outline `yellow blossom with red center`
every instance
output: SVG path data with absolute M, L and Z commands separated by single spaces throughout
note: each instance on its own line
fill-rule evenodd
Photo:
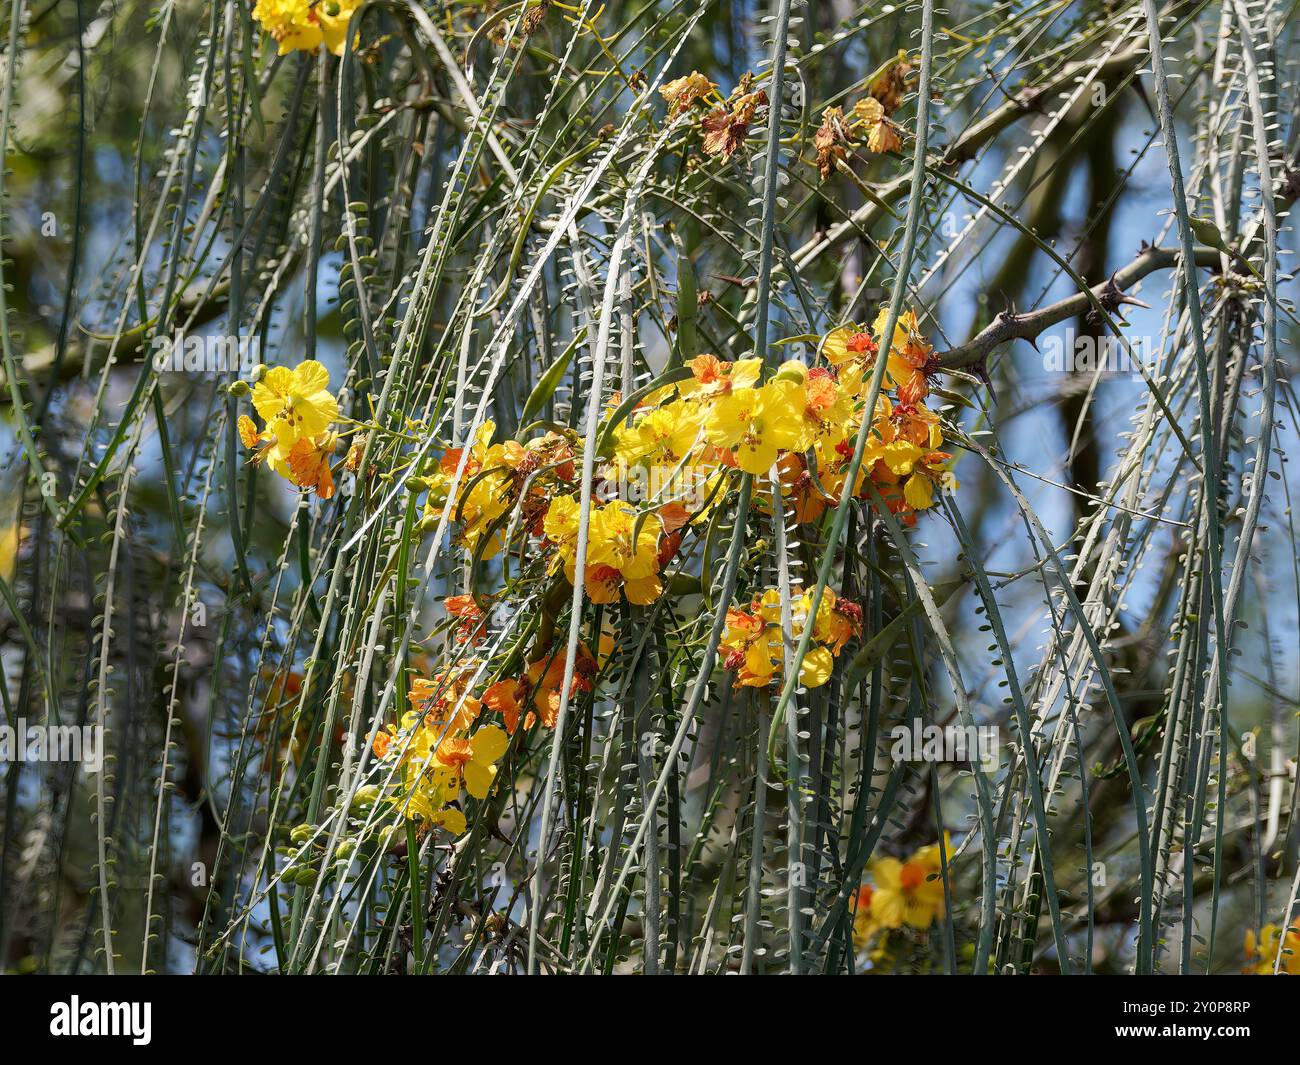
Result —
M 873 918 L 881 928 L 894 929 L 905 926 L 921 930 L 929 929 L 934 921 L 945 914 L 945 895 L 941 872 L 941 849 L 937 843 L 921 847 L 905 860 L 889 857 L 878 858 L 871 863 L 870 870 L 874 887 L 871 903 Z M 951 854 L 951 848 L 945 835 L 945 853 Z
M 767 687 L 780 678 L 784 669 L 785 646 L 782 635 L 781 597 L 778 589 L 770 588 L 753 598 L 747 609 L 732 608 L 727 611 L 725 631 L 720 643 L 725 668 L 736 671 L 736 687 Z M 852 624 L 853 608 L 839 600 L 830 589 L 825 589 L 813 628 L 812 641 L 800 667 L 800 684 L 809 688 L 821 686 L 830 679 L 835 659 L 852 636 L 860 635 L 860 622 L 855 629 Z M 807 592 L 793 596 L 791 604 L 791 652 L 801 638 L 811 610 L 812 593 Z
M 758 388 L 737 388 L 714 401 L 704 429 L 710 441 L 718 446 L 734 448 L 739 469 L 757 476 L 768 472 L 782 450 L 804 450 L 811 443 L 804 419 L 804 395 L 802 386 L 791 380 L 775 379 Z
M 308 359 L 294 368 L 274 367 L 268 369 L 252 389 L 252 404 L 265 424 L 261 430 L 247 414 L 239 417 L 237 427 L 243 447 L 251 451 L 253 463 L 266 462 L 278 474 L 299 488 L 314 492 L 322 499 L 330 499 L 336 490 L 330 461 L 340 438 L 328 429 L 339 414 L 338 402 L 328 388 L 329 375 L 322 363 Z

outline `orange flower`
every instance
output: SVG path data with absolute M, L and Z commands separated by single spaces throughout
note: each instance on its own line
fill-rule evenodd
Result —
M 443 604 L 449 615 L 460 619 L 460 623 L 456 630 L 456 638 L 458 642 L 476 641 L 485 637 L 485 615 L 472 594 L 448 596 Z
M 452 675 L 450 671 L 445 670 L 432 677 L 416 677 L 411 684 L 408 697 L 413 710 L 426 712 L 426 724 L 441 727 L 451 732 L 464 731 L 478 716 L 482 705 L 479 700 L 466 693 L 474 672 L 473 668 L 464 668 Z
M 473 750 L 468 740 L 457 737 L 447 737 L 439 743 L 436 752 L 437 760 L 442 764 L 459 772 L 472 758 Z
M 676 556 L 682 541 L 682 535 L 679 531 L 665 534 L 661 539 L 657 557 L 657 564 L 661 569 Z
M 333 448 L 329 437 L 324 435 L 314 438 L 302 437 L 294 445 L 287 458 L 292 482 L 299 487 L 309 491 L 314 490 L 321 499 L 329 499 L 335 494 L 335 488 L 329 462 Z
M 508 733 L 513 734 L 517 729 L 522 711 L 527 698 L 528 686 L 525 682 L 514 679 L 506 679 L 490 685 L 483 695 L 482 704 L 502 716 Z M 525 721 L 525 728 L 531 728 L 536 716 L 529 712 Z
M 563 683 L 566 655 L 561 651 L 545 659 L 536 661 L 528 666 L 526 676 L 529 685 L 533 692 L 533 705 L 545 727 L 554 729 L 561 700 L 560 689 Z M 576 652 L 574 673 L 569 695 L 571 699 L 580 692 L 591 692 L 594 687 L 594 679 L 598 670 L 596 659 L 585 644 L 580 643 Z
M 807 461 L 802 455 L 787 453 L 778 460 L 778 464 L 783 492 L 788 495 L 792 503 L 796 522 L 802 524 L 813 522 L 819 519 L 825 511 L 830 500 L 818 488 L 808 467 Z
M 664 532 L 672 535 L 691 521 L 691 512 L 680 502 L 672 501 L 659 508 L 657 512 L 663 524 Z

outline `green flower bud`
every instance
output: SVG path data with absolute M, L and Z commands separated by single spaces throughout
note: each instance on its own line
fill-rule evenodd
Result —
M 790 381 L 801 384 L 806 379 L 807 369 L 799 360 L 789 360 L 782 364 L 774 376 L 774 380 Z
M 350 804 L 349 812 L 355 815 L 363 814 L 371 808 L 380 796 L 381 790 L 378 785 L 367 785 L 358 789 Z

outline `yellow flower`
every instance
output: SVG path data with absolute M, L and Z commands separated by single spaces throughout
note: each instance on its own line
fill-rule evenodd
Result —
M 341 55 L 346 41 L 346 32 L 350 18 L 362 0 L 257 0 L 253 10 L 253 18 L 277 41 L 279 54 L 283 55 L 295 50 L 315 52 L 323 43 L 334 55 Z
M 434 738 L 450 733 L 458 734 L 465 731 L 480 714 L 481 701 L 467 692 L 475 670 L 472 659 L 469 665 L 455 673 L 445 669 L 432 677 L 415 677 L 411 682 L 408 698 L 412 709 L 403 716 L 403 729 L 409 729 L 421 720 Z
M 659 547 L 664 528 L 663 517 L 653 512 L 642 514 L 625 501 L 615 500 L 605 506 L 592 509 L 589 522 L 584 589 L 589 598 L 596 604 L 616 603 L 622 594 L 635 605 L 648 605 L 662 594 L 663 587 L 659 575 Z M 576 580 L 577 549 L 580 503 L 575 496 L 559 496 L 551 502 L 543 520 L 543 532 L 556 547 L 557 561 L 563 565 L 567 579 L 572 583 Z
M 710 354 L 695 357 L 687 363 L 692 372 L 692 377 L 677 383 L 676 388 L 681 397 L 707 397 L 725 394 L 740 387 L 751 387 L 757 384 L 762 368 L 762 360 L 757 358 L 739 360 L 733 363 L 726 362 Z
M 821 354 L 835 369 L 842 387 L 851 394 L 858 394 L 864 391 L 869 371 L 874 365 L 878 347 L 872 334 L 854 324 L 837 327 L 824 337 L 821 347 Z
M 428 819 L 433 826 L 443 828 L 451 834 L 457 836 L 461 835 L 466 830 L 467 822 L 465 815 L 462 811 L 453 807 L 445 807 L 440 810 L 433 811 Z
M 908 506 L 915 510 L 927 509 L 933 505 L 933 499 L 932 482 L 925 476 L 921 474 L 912 474 L 904 484 L 904 499 Z
M 306 360 L 292 370 L 284 367 L 272 367 L 254 387 L 252 399 L 253 405 L 266 424 L 267 431 L 275 437 L 279 460 L 286 458 L 301 437 L 314 437 L 322 433 L 338 416 L 338 403 L 328 389 L 329 379 L 328 370 L 316 360 Z
M 647 462 L 651 466 L 674 466 L 688 455 L 699 437 L 703 412 L 697 404 L 685 401 L 676 401 L 651 411 L 634 425 L 621 426 L 616 432 L 615 456 L 625 467 Z
M 592 564 L 605 564 L 618 569 L 625 578 L 633 579 L 651 576 L 657 570 L 657 551 L 658 539 L 662 531 L 662 521 L 657 514 L 652 513 L 641 518 L 632 506 L 622 501 L 614 501 L 592 514 L 588 560 Z
M 921 459 L 925 453 L 919 446 L 903 440 L 895 440 L 881 446 L 878 459 L 884 463 L 893 474 L 901 476 L 911 473 L 914 466 Z
M 560 558 L 567 562 L 574 558 L 576 551 L 576 540 L 579 526 L 580 504 L 577 497 L 570 495 L 558 496 L 551 501 L 543 521 L 543 530 L 547 538 L 555 544 Z
M 832 654 L 827 648 L 818 646 L 809 648 L 800 667 L 800 682 L 804 687 L 811 688 L 820 687 L 829 681 L 833 670 L 834 662 Z
M 463 461 L 464 465 L 458 484 L 460 495 L 453 506 L 452 516 L 463 522 L 459 540 L 472 554 L 477 553 L 485 537 L 491 537 L 481 552 L 484 559 L 492 559 L 504 545 L 504 530 L 498 521 L 515 503 L 524 475 L 519 471 L 529 462 L 529 452 L 514 439 L 491 445 L 495 424 L 489 420 L 480 425 L 469 448 L 450 448 L 442 455 L 435 470 L 428 477 L 429 490 L 422 515 L 427 520 L 440 518 L 458 469 Z
M 472 553 L 476 551 L 480 542 L 493 528 L 498 519 L 509 510 L 512 504 L 516 482 L 513 467 L 519 456 L 508 444 L 491 446 L 482 457 L 482 470 L 468 485 L 468 491 L 462 496 L 459 512 L 464 525 L 462 541 Z M 504 531 L 497 529 L 489 546 L 483 551 L 483 558 L 494 558 L 502 546 Z
M 920 371 L 929 366 L 932 350 L 920 331 L 915 312 L 908 311 L 901 314 L 896 323 L 888 355 L 885 383 L 890 387 L 902 389 L 906 383 L 914 392 L 908 396 L 901 390 L 899 396 L 900 401 L 915 402 L 923 401 L 926 392 L 925 377 Z M 883 331 L 888 322 L 888 307 L 882 307 L 873 324 L 872 330 L 878 343 L 883 346 Z
M 442 740 L 437 749 L 437 761 L 460 775 L 470 795 L 478 799 L 485 798 L 497 771 L 496 763 L 504 754 L 508 745 L 507 732 L 495 725 L 487 725 L 478 729 L 468 740 L 452 737 Z
M 443 809 L 459 795 L 459 775 L 454 770 L 437 762 L 433 753 L 437 740 L 437 731 L 423 724 L 411 731 L 412 719 L 419 716 L 408 714 L 403 716 L 403 734 L 399 735 L 390 727 L 391 740 L 385 744 L 383 757 L 396 758 L 401 769 L 401 785 L 387 798 L 389 802 L 404 813 L 409 820 L 421 820 L 443 827 L 457 835 L 464 830 L 464 820 L 459 811 Z
M 361 0 L 322 0 L 313 8 L 319 21 L 324 45 L 336 56 L 342 55 L 346 42 L 348 24 L 355 9 L 360 6 Z
M 588 590 L 594 602 L 612 602 L 617 600 L 619 578 L 629 602 L 639 605 L 647 605 L 659 597 L 663 589 L 658 574 L 658 550 L 664 522 L 657 514 L 640 515 L 631 505 L 622 501 L 614 501 L 591 514 L 587 554 Z M 574 569 L 569 566 L 569 580 L 573 581 Z
M 809 442 L 804 417 L 803 387 L 794 381 L 775 379 L 760 388 L 738 388 L 719 398 L 714 404 L 706 424 L 706 434 L 711 443 L 726 447 L 736 447 L 736 462 L 742 470 L 755 475 L 767 474 L 781 450 L 804 450 Z
M 753 600 L 747 610 L 732 609 L 727 612 L 726 628 L 720 644 L 725 669 L 737 671 L 736 687 L 765 687 L 782 674 L 784 667 L 780 592 L 770 587 Z M 833 592 L 827 588 L 812 636 L 819 642 L 811 644 L 800 666 L 800 684 L 808 688 L 818 687 L 829 681 L 834 665 L 834 659 L 852 632 L 840 639 L 837 607 L 851 614 L 858 608 L 840 604 Z M 805 593 L 791 603 L 791 636 L 796 643 L 802 636 L 809 612 L 811 593 Z M 822 643 L 832 641 L 835 645 L 828 647 Z
M 1278 956 L 1281 931 L 1276 924 L 1265 924 L 1257 935 L 1252 929 L 1245 933 L 1244 951 L 1248 962 L 1243 972 L 1250 975 L 1274 975 Z M 1300 930 L 1293 926 L 1288 928 L 1282 946 L 1281 962 L 1277 974 L 1300 975 Z
M 939 845 L 933 844 L 918 849 L 906 862 L 890 857 L 878 859 L 871 864 L 871 871 L 875 887 L 871 902 L 872 915 L 882 928 L 894 929 L 906 925 L 920 930 L 928 929 L 936 918 L 943 916 L 945 908 Z M 945 834 L 945 851 L 949 850 Z

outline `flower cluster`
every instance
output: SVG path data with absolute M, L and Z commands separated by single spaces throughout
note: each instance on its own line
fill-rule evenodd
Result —
M 851 899 L 855 947 L 861 951 L 876 937 L 905 926 L 924 931 L 945 914 L 945 894 L 942 876 L 942 860 L 939 843 L 920 847 L 904 861 L 891 857 L 877 858 L 870 866 L 871 882 L 862 885 Z M 944 852 L 951 855 L 951 846 L 945 834 Z
M 814 136 L 813 145 L 816 152 L 816 165 L 823 180 L 828 178 L 849 149 L 861 141 L 870 152 L 882 154 L 898 150 L 902 144 L 899 127 L 889 116 L 899 107 L 912 79 L 913 69 L 905 51 L 901 51 L 871 83 L 867 95 L 856 102 L 847 117 L 841 107 L 829 107 L 823 113 L 822 122 Z
M 696 70 L 689 75 L 667 82 L 659 91 L 669 105 L 669 117 L 673 118 L 689 112 L 698 104 L 715 105 L 700 118 L 701 147 L 706 154 L 728 159 L 742 146 L 760 109 L 768 106 L 768 95 L 761 89 L 755 90 L 752 85 L 752 75 L 744 74 L 738 87 L 725 99 L 718 91 L 718 86 Z
M 800 523 L 818 521 L 847 491 L 866 502 L 880 500 L 907 524 L 935 502 L 935 490 L 955 488 L 938 415 L 926 405 L 937 361 L 913 314 L 905 314 L 886 342 L 883 312 L 870 329 L 848 324 L 822 337 L 815 366 L 791 359 L 768 373 L 759 357 L 730 362 L 702 354 L 630 402 L 613 397 L 601 428 L 583 562 L 584 594 L 594 604 L 651 605 L 663 595 L 674 574 L 666 572 L 691 528 L 734 493 L 742 473 L 756 477 L 759 506 L 785 509 Z M 478 563 L 507 552 L 524 580 L 548 582 L 552 594 L 577 579 L 583 488 L 577 469 L 578 435 L 570 429 L 548 430 L 528 440 L 498 439 L 496 424 L 486 421 L 463 447 L 452 447 L 408 470 L 408 486 L 425 494 L 420 534 L 448 525 L 456 542 Z M 469 690 L 482 662 L 432 670 L 411 682 L 411 709 L 376 738 L 374 750 L 397 784 L 380 791 L 408 816 L 459 834 L 466 824 L 458 796 L 485 797 L 509 739 L 521 726 L 553 728 L 563 695 L 565 656 L 541 630 L 523 666 L 503 666 L 479 696 Z M 314 361 L 266 370 L 252 390 L 252 404 L 264 425 L 242 416 L 239 429 L 256 462 L 266 462 L 294 484 L 328 499 L 335 492 L 330 460 L 340 435 L 331 428 L 341 416 L 325 367 Z M 738 687 L 767 687 L 781 679 L 785 657 L 779 593 L 768 588 L 743 608 L 729 609 L 722 651 Z M 799 679 L 807 688 L 826 684 L 845 645 L 862 634 L 861 609 L 827 589 L 814 617 L 808 592 L 794 593 L 791 636 L 799 640 L 812 625 Z M 477 592 L 445 599 L 451 640 L 474 651 L 486 639 L 489 597 Z M 916 924 L 932 901 L 929 887 L 881 863 L 870 912 L 880 914 L 879 896 L 897 892 L 905 923 Z M 864 455 L 852 487 L 846 482 L 881 351 L 883 385 L 864 438 Z M 568 696 L 594 691 L 600 662 L 584 644 L 579 650 Z M 483 711 L 499 716 L 502 725 L 480 723 Z M 634 482 L 642 487 L 630 497 L 619 491 Z M 897 918 L 887 906 L 880 928 Z M 907 868 L 927 860 L 919 851 Z
M 662 595 L 660 542 L 665 532 L 664 520 L 654 512 L 640 513 L 626 501 L 614 500 L 603 506 L 593 508 L 590 514 L 586 549 L 584 591 L 591 601 L 598 604 L 617 603 L 623 596 L 634 605 L 649 605 Z M 551 501 L 543 525 L 548 541 L 555 546 L 557 560 L 571 584 L 575 583 L 580 506 L 577 496 L 565 495 Z
M 559 712 L 565 667 L 565 656 L 562 649 L 528 665 L 522 676 L 497 681 L 484 692 L 483 705 L 500 714 L 510 735 L 515 732 L 522 716 L 525 729 L 531 729 L 537 720 L 546 728 L 554 729 Z M 575 668 L 569 691 L 571 699 L 581 692 L 593 692 L 599 664 L 587 646 L 580 642 L 575 657 Z
M 721 642 L 725 668 L 737 672 L 736 687 L 767 687 L 782 674 L 784 662 L 780 593 L 773 587 L 755 597 L 747 610 L 729 609 L 726 618 L 727 627 Z M 861 635 L 862 612 L 858 605 L 840 598 L 829 588 L 824 591 L 813 625 L 809 649 L 800 667 L 800 683 L 808 688 L 821 686 L 829 680 L 835 660 L 848 641 Z M 804 593 L 791 603 L 792 639 L 801 639 L 811 611 L 812 593 Z
M 664 568 L 678 553 L 686 530 L 725 498 L 739 471 L 764 478 L 777 470 L 783 496 L 798 522 L 815 522 L 843 493 L 885 324 L 883 311 L 870 332 L 852 324 L 832 331 L 820 344 L 823 363 L 810 368 L 796 360 L 786 362 L 764 383 L 762 359 L 752 358 L 730 363 L 706 354 L 690 360 L 687 374 L 644 395 L 618 424 L 605 423 L 609 449 L 595 474 L 584 565 L 585 594 L 593 603 L 649 605 L 664 593 Z M 453 518 L 457 541 L 473 556 L 491 560 L 518 534 L 526 539 L 508 548 L 523 554 L 530 537 L 536 544 L 545 573 L 563 572 L 571 585 L 577 574 L 581 487 L 575 468 L 577 437 L 570 431 L 550 431 L 529 441 L 495 441 L 496 427 L 490 420 L 479 427 L 467 448 L 452 448 L 429 462 L 417 487 L 428 486 L 423 529 L 435 528 L 444 511 Z M 936 357 L 909 311 L 897 325 L 887 351 L 884 383 L 894 394 L 879 396 L 852 494 L 867 501 L 878 497 L 907 524 L 936 501 L 936 489 L 955 489 L 938 414 L 926 407 L 930 379 L 937 369 Z M 647 487 L 635 501 L 610 496 L 633 482 Z
M 861 498 L 872 498 L 868 478 L 892 513 L 899 515 L 908 526 L 914 524 L 915 512 L 934 506 L 936 489 L 955 490 L 958 486 L 950 467 L 951 454 L 940 450 L 944 441 L 939 416 L 926 406 L 931 377 L 938 369 L 936 355 L 920 333 L 914 312 L 901 315 L 887 353 L 883 385 L 895 391 L 894 401 L 882 393 L 878 398 L 853 494 Z M 852 458 L 850 434 L 827 433 L 814 450 L 818 474 L 815 482 L 798 462 L 788 463 L 782 475 L 795 496 L 796 513 L 800 520 L 815 520 L 830 502 L 838 502 Z M 858 399 L 867 391 L 888 314 L 882 309 L 870 332 L 853 325 L 836 329 L 823 340 L 822 355 L 833 366 L 839 388 Z M 856 437 L 857 420 L 849 428 Z
M 433 465 L 423 483 L 429 488 L 424 509 L 425 522 L 434 523 L 442 513 L 463 461 L 453 516 L 460 524 L 459 542 L 472 554 L 479 553 L 490 559 L 499 553 L 504 543 L 508 517 L 520 504 L 525 532 L 538 536 L 551 494 L 575 481 L 573 440 L 552 431 L 524 444 L 511 440 L 493 444 L 497 426 L 489 419 L 479 427 L 469 448 L 448 448 Z
M 345 45 L 349 20 L 362 0 L 257 0 L 252 13 L 254 18 L 277 43 L 279 54 L 283 55 L 295 50 L 316 52 L 322 44 L 335 55 L 341 55 Z
M 522 722 L 527 730 L 539 722 L 544 728 L 555 728 L 565 671 L 563 648 L 553 648 L 546 656 L 529 664 L 520 676 L 495 681 L 477 698 L 470 689 L 482 660 L 471 659 L 428 676 L 415 677 L 409 689 L 410 707 L 398 726 L 390 725 L 375 737 L 372 751 L 389 772 L 387 787 L 378 787 L 375 793 L 410 819 L 459 835 L 465 831 L 466 819 L 458 801 L 462 788 L 475 799 L 486 798 L 509 740 Z M 475 639 L 485 619 L 467 596 L 453 596 L 443 602 L 451 617 L 460 622 L 457 638 Z M 569 697 L 594 690 L 599 663 L 586 644 L 579 644 Z M 505 727 L 480 721 L 485 711 L 500 714 Z
M 339 415 L 338 401 L 329 390 L 329 373 L 322 363 L 308 359 L 293 369 L 274 367 L 267 371 L 251 390 L 253 407 L 265 423 L 261 430 L 250 416 L 240 415 L 238 428 L 243 445 L 253 453 L 253 462 L 266 462 L 276 472 L 298 487 L 316 493 L 324 500 L 333 496 L 335 488 L 330 462 L 340 437 L 329 429 Z
M 409 697 L 412 709 L 403 715 L 399 728 L 392 725 L 374 737 L 374 754 L 395 773 L 400 785 L 388 795 L 388 801 L 403 811 L 408 818 L 443 827 L 455 836 L 465 831 L 466 817 L 457 804 L 462 788 L 477 800 L 486 798 L 508 744 L 507 733 L 494 723 L 473 728 L 484 705 L 467 690 L 476 668 L 472 662 L 430 677 L 418 677 L 411 685 Z

